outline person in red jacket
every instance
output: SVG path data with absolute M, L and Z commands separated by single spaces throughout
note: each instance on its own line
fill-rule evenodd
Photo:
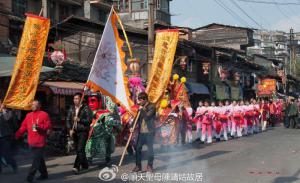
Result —
M 40 180 L 48 179 L 48 174 L 43 154 L 44 148 L 46 144 L 47 133 L 49 129 L 50 131 L 51 126 L 51 122 L 49 117 L 47 113 L 43 111 L 40 110 L 41 106 L 39 101 L 35 99 L 32 103 L 32 108 L 31 106 L 32 111 L 26 115 L 26 117 L 22 123 L 20 129 L 16 132 L 15 137 L 17 139 L 21 138 L 24 134 L 26 131 L 27 133 L 28 139 L 28 143 L 31 149 L 32 149 L 33 157 L 33 162 L 28 174 L 27 179 L 28 182 L 32 182 L 34 178 L 35 174 L 37 170 L 41 173 Z

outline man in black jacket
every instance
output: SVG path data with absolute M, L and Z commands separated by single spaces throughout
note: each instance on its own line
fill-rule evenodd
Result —
M 131 171 L 135 172 L 139 172 L 142 171 L 142 167 L 141 163 L 142 157 L 142 149 L 143 145 L 147 145 L 148 164 L 147 168 L 147 172 L 153 173 L 153 167 L 154 155 L 153 146 L 155 131 L 155 126 L 156 110 L 155 105 L 149 102 L 148 100 L 148 96 L 145 92 L 141 92 L 138 96 L 138 103 L 140 107 L 139 109 L 140 115 L 138 119 L 138 137 L 136 151 L 136 167 Z M 131 129 L 131 132 L 133 132 L 133 129 Z
M 88 163 L 85 152 L 85 148 L 88 137 L 90 126 L 92 119 L 92 112 L 88 106 L 82 102 L 81 103 L 82 94 L 80 93 L 76 93 L 78 94 L 75 94 L 73 99 L 74 105 L 69 110 L 67 115 L 66 124 L 70 134 L 70 137 L 74 139 L 76 150 L 77 155 L 74 164 L 73 171 L 75 174 L 79 174 L 80 168 L 84 169 L 88 169 Z
M 12 143 L 14 131 L 14 126 L 13 128 L 14 123 L 12 111 L 6 109 L 0 99 L 0 157 L 3 157 L 9 165 L 11 165 L 12 168 L 15 174 L 17 171 L 17 165 L 15 160 L 13 156 L 14 153 L 12 151 Z M 0 164 L 0 173 L 2 170 L 1 165 L 1 161 Z

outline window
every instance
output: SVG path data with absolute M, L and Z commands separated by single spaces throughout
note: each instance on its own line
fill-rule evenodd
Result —
M 129 0 L 118 0 L 117 3 L 117 8 L 120 12 L 124 12 L 128 11 L 129 7 Z
M 141 4 L 141 9 L 148 9 L 148 0 L 142 0 L 143 2 Z
M 12 12 L 17 16 L 21 17 L 25 17 L 25 14 L 27 10 L 27 0 L 13 0 L 12 3 Z
M 109 13 L 102 10 L 100 11 L 99 12 L 99 20 L 102 22 L 106 22 L 108 17 L 108 15 Z
M 131 5 L 133 11 L 138 10 L 142 9 L 141 8 L 141 0 L 132 0 Z
M 51 22 L 52 23 L 56 23 L 57 21 L 55 16 L 56 8 L 56 2 L 52 1 L 50 1 L 50 8 L 49 15 Z
M 68 17 L 69 15 L 69 7 L 65 5 L 61 4 L 59 6 L 59 17 L 60 21 L 61 21 Z
M 158 10 L 165 11 L 163 12 L 169 13 L 169 0 L 157 0 L 156 6 Z
M 132 5 L 132 9 L 133 11 L 136 10 L 143 10 L 148 9 L 148 0 L 132 0 L 131 5 Z
M 157 9 L 159 9 L 161 8 L 161 0 L 157 0 L 157 5 L 156 3 Z

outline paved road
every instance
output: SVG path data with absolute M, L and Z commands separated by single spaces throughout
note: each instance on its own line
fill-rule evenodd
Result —
M 286 129 L 282 127 L 277 127 L 266 132 L 251 136 L 245 137 L 224 142 L 207 145 L 196 143 L 182 147 L 179 147 L 172 152 L 160 152 L 157 148 L 155 159 L 155 170 L 156 174 L 152 178 L 156 180 L 150 182 L 159 182 L 160 179 L 166 179 L 170 182 L 195 182 L 202 174 L 202 182 L 215 183 L 300 183 L 300 131 L 295 129 Z M 100 169 L 98 166 L 93 166 L 89 171 L 76 176 L 72 174 L 71 169 L 74 156 L 53 156 L 46 159 L 50 178 L 44 183 L 74 183 L 85 182 L 90 183 L 103 182 L 98 177 Z M 24 182 L 31 160 L 29 156 L 19 158 L 20 169 L 17 175 L 12 174 L 9 169 L 5 169 L 4 173 L 0 174 L 0 183 L 12 182 L 17 183 Z M 113 182 L 123 182 L 120 177 L 126 177 L 124 173 L 129 173 L 134 166 L 134 158 L 126 156 L 123 167 L 119 168 L 119 172 Z M 114 162 L 118 162 L 121 154 L 121 149 L 117 149 L 113 157 Z M 141 180 L 152 180 L 148 177 L 142 177 L 142 173 L 139 178 Z M 142 162 L 146 165 L 146 160 Z

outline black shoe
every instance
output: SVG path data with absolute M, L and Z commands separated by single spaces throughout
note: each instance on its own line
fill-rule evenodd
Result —
M 27 182 L 32 183 L 33 182 L 33 178 L 31 177 L 27 177 L 26 180 Z
M 18 167 L 16 166 L 17 167 L 12 167 L 13 173 L 16 174 L 18 173 Z
M 200 140 L 200 138 L 198 138 L 193 141 L 195 142 L 199 142 Z
M 105 163 L 106 167 L 111 167 L 112 164 L 111 159 L 110 157 L 106 157 L 105 159 Z
M 141 167 L 136 166 L 131 172 L 136 172 L 134 173 L 142 172 L 142 171 Z
M 88 159 L 87 161 L 89 166 L 92 166 L 93 164 L 93 163 L 92 159 Z
M 79 173 L 79 169 L 77 168 L 73 168 L 72 170 L 75 175 L 78 175 Z
M 48 175 L 43 175 L 45 176 L 42 175 L 40 176 L 36 179 L 42 181 L 43 180 L 47 180 L 48 179 Z
M 216 138 L 216 142 L 220 142 L 220 138 Z
M 107 167 L 111 167 L 112 166 L 112 162 L 110 161 L 106 161 L 105 166 Z
M 147 172 L 149 173 L 153 173 L 154 172 L 153 167 L 153 166 L 148 165 L 147 168 Z

